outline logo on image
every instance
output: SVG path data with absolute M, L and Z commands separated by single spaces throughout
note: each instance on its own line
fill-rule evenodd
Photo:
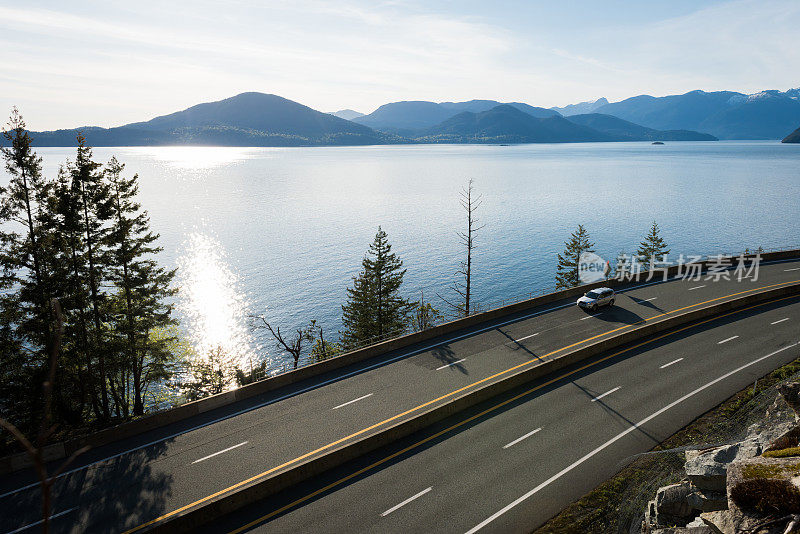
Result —
M 592 252 L 584 252 L 580 254 L 578 266 L 578 273 L 580 281 L 585 284 L 596 282 L 606 279 L 611 267 L 608 262 L 598 255 Z

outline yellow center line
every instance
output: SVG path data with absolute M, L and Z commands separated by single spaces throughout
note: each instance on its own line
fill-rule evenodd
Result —
M 537 363 L 537 360 L 530 360 L 494 374 L 448 393 L 410 409 L 304 454 L 207 496 L 137 526 L 122 533 L 130 534 L 162 520 L 182 512 L 190 508 L 264 477 L 293 464 L 297 463 L 314 455 L 332 448 L 346 441 L 366 433 L 379 427 L 481 384 L 524 367 Z M 799 282 L 800 280 L 796 280 L 756 288 L 708 300 L 657 315 L 630 325 L 625 325 L 571 344 L 542 355 L 541 360 L 595 339 L 643 324 L 649 321 L 705 304 L 748 293 Z
M 737 310 L 697 322 L 661 335 L 596 360 L 579 368 L 572 370 L 495 405 L 485 410 L 421 440 L 350 474 L 294 501 L 241 527 L 229 532 L 229 534 L 238 534 L 272 518 L 329 490 L 424 444 L 509 404 L 521 399 L 536 391 L 586 369 L 625 353 L 675 334 L 727 316 L 737 314 L 747 310 L 793 298 L 797 296 L 793 295 L 788 297 L 784 297 Z

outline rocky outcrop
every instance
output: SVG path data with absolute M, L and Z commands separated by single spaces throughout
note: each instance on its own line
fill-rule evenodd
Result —
M 725 534 L 734 532 L 734 526 L 730 516 L 726 511 L 715 511 L 713 512 L 702 513 L 700 516 L 701 521 L 711 529 L 716 534 Z
M 649 503 L 645 515 L 645 520 L 648 524 L 656 526 L 685 526 L 690 522 L 693 517 L 692 509 L 688 503 L 687 498 L 692 492 L 692 486 L 687 482 L 663 487 L 657 491 L 656 498 Z
M 800 414 L 800 382 L 790 382 L 778 385 L 778 389 L 785 402 L 795 411 L 793 412 Z
M 686 451 L 686 462 L 684 468 L 689 481 L 698 488 L 714 492 L 726 492 L 726 478 L 728 465 L 738 459 L 756 456 L 762 452 L 760 445 L 752 440 L 747 440 L 742 442 L 702 451 Z
M 694 533 L 735 534 L 745 532 L 756 534 L 800 532 L 800 456 L 787 458 L 760 456 L 766 451 L 788 451 L 790 447 L 797 447 L 800 440 L 800 427 L 797 422 L 800 411 L 800 382 L 779 385 L 780 396 L 758 423 L 749 426 L 746 438 L 738 442 L 710 448 L 686 451 L 684 468 L 687 478 L 679 483 L 660 488 L 648 504 L 641 531 L 650 534 L 690 534 Z
M 688 480 L 697 488 L 717 492 L 725 492 L 727 467 L 732 463 L 744 459 L 756 457 L 771 448 L 772 443 L 781 440 L 786 441 L 785 436 L 797 434 L 797 427 L 795 421 L 791 421 L 767 426 L 762 423 L 751 426 L 748 431 L 748 437 L 740 442 L 704 450 L 690 450 L 685 453 L 686 457 L 685 469 Z
M 687 503 L 690 508 L 701 512 L 712 512 L 727 509 L 727 495 L 725 491 L 716 491 L 699 488 L 694 486 L 692 491 L 687 497 Z

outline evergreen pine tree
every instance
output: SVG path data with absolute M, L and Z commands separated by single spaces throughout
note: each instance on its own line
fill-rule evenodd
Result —
M 64 350 L 76 363 L 75 376 L 81 397 L 88 395 L 96 418 L 107 421 L 112 413 L 108 390 L 108 371 L 106 367 L 106 356 L 110 349 L 105 312 L 107 292 L 101 291 L 101 284 L 107 279 L 109 256 L 105 244 L 109 229 L 107 223 L 112 216 L 110 191 L 100 164 L 92 161 L 92 153 L 82 136 L 78 136 L 77 158 L 60 170 L 52 201 L 58 224 L 57 231 L 62 257 L 57 263 L 62 272 L 59 276 L 67 324 L 65 328 Z
M 142 414 L 148 401 L 158 400 L 183 355 L 175 353 L 176 340 L 169 302 L 174 293 L 170 286 L 175 272 L 160 268 L 153 257 L 161 250 L 156 244 L 158 235 L 151 232 L 148 216 L 136 201 L 137 177 L 122 177 L 123 166 L 113 159 L 105 171 L 94 161 L 84 139 L 80 136 L 77 157 L 60 169 L 57 180 L 47 180 L 41 173 L 41 159 L 35 154 L 23 120 L 15 108 L 3 137 L 2 154 L 9 179 L 7 186 L 0 186 L 0 413 L 25 432 L 30 432 L 32 423 L 46 417 L 64 427 L 84 425 L 93 413 L 95 422 L 108 423 L 112 414 L 123 417 Z M 49 386 L 52 392 L 50 413 L 44 414 L 39 391 L 48 374 L 48 354 L 58 338 L 59 349 L 55 379 Z M 59 320 L 59 336 L 55 335 L 51 304 L 57 300 L 60 305 Z
M 361 342 L 371 338 L 376 335 L 373 329 L 374 313 L 373 290 L 370 285 L 370 274 L 363 268 L 353 279 L 353 288 L 347 288 L 347 302 L 342 307 L 342 320 L 344 328 L 341 334 L 341 342 L 346 349 L 356 346 Z
M 105 343 L 104 322 L 101 312 L 105 295 L 100 292 L 100 285 L 106 274 L 107 260 L 101 247 L 108 231 L 104 223 L 111 218 L 111 201 L 109 188 L 104 178 L 100 163 L 93 161 L 91 148 L 87 146 L 83 134 L 78 136 L 78 148 L 75 162 L 71 169 L 73 187 L 79 194 L 84 241 L 86 249 L 87 270 L 93 327 L 93 350 L 97 357 L 98 365 L 98 380 L 100 388 L 103 415 L 106 420 L 110 417 L 110 408 L 107 383 L 108 375 L 105 363 L 106 351 Z
M 401 333 L 408 323 L 408 313 L 413 304 L 398 294 L 406 271 L 401 260 L 393 253 L 387 239 L 387 234 L 379 227 L 374 240 L 362 262 L 362 270 L 354 279 L 353 287 L 347 289 L 348 301 L 342 306 L 344 330 L 341 341 L 346 348 L 365 342 L 379 339 L 384 336 Z
M 641 242 L 636 254 L 644 266 L 649 265 L 651 261 L 659 261 L 666 255 L 670 253 L 670 249 L 660 235 L 660 229 L 657 223 L 654 221 L 644 241 Z
M 96 419 L 102 419 L 98 380 L 95 371 L 96 367 L 89 332 L 90 315 L 89 308 L 90 299 L 86 271 L 86 254 L 83 238 L 81 208 L 79 190 L 74 186 L 69 166 L 60 169 L 50 201 L 50 208 L 54 222 L 53 238 L 57 241 L 53 275 L 59 280 L 58 294 L 65 317 L 60 364 L 60 382 L 63 388 L 74 387 L 64 397 L 56 396 L 55 403 L 61 418 L 76 425 L 81 422 L 85 403 L 90 405 Z
M 3 253 L 3 266 L 8 274 L 13 276 L 13 283 L 19 286 L 19 300 L 16 304 L 21 307 L 23 314 L 20 318 L 25 324 L 21 325 L 28 341 L 43 347 L 48 337 L 49 309 L 49 277 L 44 265 L 46 252 L 42 243 L 46 241 L 41 222 L 42 207 L 46 202 L 51 184 L 41 175 L 41 158 L 33 151 L 24 121 L 15 107 L 8 124 L 8 129 L 3 129 L 3 136 L 11 146 L 1 148 L 7 173 L 11 176 L 8 186 L 0 191 L 0 222 L 16 223 L 19 231 L 12 227 L 0 231 L 0 241 Z
M 565 243 L 565 249 L 564 253 L 558 255 L 558 261 L 556 277 L 556 288 L 561 289 L 569 288 L 578 286 L 580 282 L 578 270 L 579 261 L 581 253 L 586 252 L 594 252 L 593 247 L 596 245 L 590 241 L 588 233 L 583 225 L 578 225 L 577 229 Z
M 50 257 L 48 231 L 43 222 L 47 200 L 52 184 L 41 175 L 41 159 L 34 151 L 24 121 L 15 107 L 7 125 L 1 133 L 8 145 L 1 148 L 6 171 L 10 178 L 8 185 L 0 188 L 0 344 L 3 348 L 0 352 L 0 387 L 6 406 L 14 406 L 14 414 L 2 414 L 27 433 L 33 421 L 40 418 L 30 399 L 37 399 L 52 337 L 50 306 L 53 280 L 48 265 L 52 263 Z
M 110 192 L 112 217 L 106 240 L 110 251 L 109 275 L 117 289 L 111 308 L 115 332 L 124 336 L 124 342 L 118 343 L 122 350 L 122 360 L 115 368 L 114 379 L 109 380 L 118 403 L 122 403 L 126 417 L 128 397 L 133 398 L 133 415 L 144 414 L 143 398 L 151 384 L 171 378 L 171 357 L 165 347 L 171 340 L 161 337 L 154 340 L 150 333 L 156 330 L 163 331 L 175 321 L 170 317 L 172 307 L 165 302 L 176 293 L 170 286 L 176 270 L 168 271 L 158 266 L 153 256 L 163 249 L 155 244 L 159 236 L 150 230 L 149 216 L 135 200 L 138 190 L 138 175 L 128 178 L 121 176 L 124 166 L 113 157 L 106 169 Z

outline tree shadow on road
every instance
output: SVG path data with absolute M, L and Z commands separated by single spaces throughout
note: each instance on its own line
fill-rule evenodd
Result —
M 164 513 L 166 500 L 171 495 L 172 475 L 160 472 L 153 462 L 164 454 L 168 443 L 160 443 L 65 475 L 59 478 L 52 489 L 51 532 L 117 532 L 135 527 Z M 12 517 L 5 516 L 0 522 L 0 531 L 13 530 L 41 521 L 41 494 L 38 486 L 0 499 L 0 509 L 18 511 Z
M 602 407 L 607 412 L 620 419 L 632 427 L 637 423 L 627 417 L 613 408 L 602 399 L 598 399 L 593 402 Z M 605 392 L 603 391 L 592 391 L 582 386 L 573 380 L 571 383 L 585 394 L 590 401 Z M 661 442 L 657 437 L 649 433 L 641 427 L 637 427 L 637 431 L 656 443 Z
M 631 299 L 634 303 L 663 313 L 665 311 L 659 307 L 652 303 L 652 301 L 645 299 L 640 299 L 640 298 L 628 295 L 624 295 Z
M 164 513 L 166 504 L 172 492 L 173 475 L 159 471 L 159 466 L 155 461 L 164 454 L 167 448 L 165 441 L 151 447 L 117 458 L 106 468 L 92 473 L 81 481 L 81 501 L 87 504 L 81 508 L 81 519 L 86 521 L 90 530 L 120 531 L 135 527 Z
M 433 356 L 440 362 L 437 368 L 444 366 L 448 369 L 456 370 L 466 375 L 469 374 L 465 366 L 458 361 L 462 359 L 451 349 L 449 345 L 445 344 L 437 347 L 430 351 Z
M 536 359 L 540 361 L 544 361 L 543 359 L 517 340 L 501 329 L 499 328 L 496 330 L 509 339 L 511 343 L 506 345 L 511 347 L 511 350 L 516 351 L 522 351 L 528 354 L 532 359 Z

